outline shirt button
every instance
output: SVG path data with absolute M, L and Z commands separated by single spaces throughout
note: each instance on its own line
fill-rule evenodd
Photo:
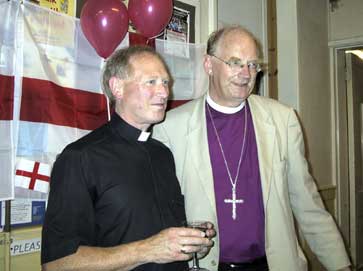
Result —
M 216 266 L 217 264 L 215 260 L 212 260 L 211 263 L 212 266 Z

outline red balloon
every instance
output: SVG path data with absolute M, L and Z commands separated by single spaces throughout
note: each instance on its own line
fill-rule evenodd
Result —
M 173 9 L 173 4 L 172 0 L 129 0 L 128 8 L 130 19 L 137 30 L 144 36 L 149 38 L 154 37 L 160 33 L 167 25 L 171 18 Z
M 114 50 L 118 46 L 125 36 L 128 29 L 128 21 L 129 23 L 127 9 L 123 3 L 119 0 L 87 0 L 81 11 L 80 22 L 83 33 L 87 39 L 94 48 L 99 56 L 106 58 L 111 55 Z

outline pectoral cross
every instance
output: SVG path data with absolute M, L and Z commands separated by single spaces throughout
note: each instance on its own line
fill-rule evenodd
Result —
M 244 202 L 243 199 L 236 199 L 236 190 L 234 186 L 232 188 L 232 199 L 224 199 L 224 202 L 227 203 L 231 203 L 232 205 L 232 219 L 235 220 L 236 220 L 237 215 L 236 214 L 236 204 L 238 203 L 242 203 Z

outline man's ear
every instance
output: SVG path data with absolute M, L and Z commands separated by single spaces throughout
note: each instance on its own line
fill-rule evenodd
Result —
M 211 57 L 210 55 L 204 55 L 203 61 L 203 65 L 205 72 L 209 75 L 207 76 L 211 76 L 213 72 L 212 70 L 212 66 Z
M 116 99 L 116 100 L 121 99 L 123 95 L 124 85 L 124 80 L 121 79 L 114 76 L 110 78 L 109 83 L 109 87 L 113 95 Z

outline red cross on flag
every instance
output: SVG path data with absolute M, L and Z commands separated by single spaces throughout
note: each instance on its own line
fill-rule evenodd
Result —
M 15 186 L 20 187 L 27 189 L 41 192 L 48 193 L 49 187 L 50 176 L 51 168 L 49 164 L 42 163 L 25 159 L 20 159 L 16 166 L 15 181 Z

